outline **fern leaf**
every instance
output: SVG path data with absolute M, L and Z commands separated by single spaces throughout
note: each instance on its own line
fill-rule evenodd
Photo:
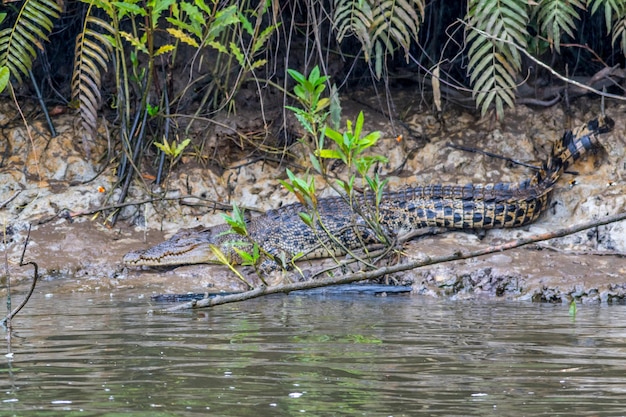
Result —
M 363 0 L 361 5 L 357 1 L 343 0 L 337 0 L 335 6 L 333 26 L 335 27 L 337 41 L 341 42 L 349 33 L 353 33 L 363 45 L 370 45 L 368 34 L 372 19 L 372 11 L 368 2 Z
M 559 0 L 542 0 L 539 4 L 536 10 L 537 19 L 541 33 L 546 36 L 551 45 L 553 46 L 557 53 L 560 53 L 560 46 L 561 34 L 565 31 L 570 37 L 574 37 L 575 21 L 581 19 L 575 8 L 584 9 L 586 4 L 579 0 L 571 0 L 567 1 Z
M 378 78 L 382 75 L 384 58 L 386 54 L 393 53 L 399 45 L 407 55 L 412 38 L 417 41 L 418 30 L 424 17 L 425 5 L 424 0 L 335 0 L 333 16 L 333 26 L 336 32 L 337 41 L 340 42 L 351 33 L 360 41 L 366 62 L 375 59 L 375 73 Z
M 0 32 L 0 66 L 6 66 L 19 84 L 23 81 L 22 77 L 27 75 L 37 54 L 36 48 L 42 49 L 41 41 L 47 41 L 47 35 L 51 32 L 53 25 L 52 19 L 58 18 L 61 11 L 60 7 L 54 0 L 25 0 L 13 25 Z
M 516 84 L 515 78 L 521 67 L 521 57 L 518 50 L 511 43 L 526 49 L 526 43 L 528 16 L 526 9 L 526 1 L 520 0 L 493 0 L 489 1 L 471 0 L 469 5 L 468 20 L 471 28 L 478 29 L 486 34 L 470 29 L 466 37 L 466 43 L 468 47 L 468 69 L 476 104 L 481 110 L 481 114 L 485 115 L 491 106 L 495 106 L 496 112 L 499 117 L 503 116 L 504 106 L 514 107 Z
M 613 44 L 619 43 L 622 53 L 626 54 L 626 3 L 622 0 L 591 0 L 591 13 L 595 14 L 602 5 L 604 9 L 605 24 L 607 28 L 607 32 L 611 32 Z
M 411 38 L 417 39 L 419 25 L 423 17 L 416 14 L 415 9 L 422 10 L 423 5 L 421 0 L 386 0 L 381 2 L 376 2 L 372 5 L 373 15 L 369 30 L 373 42 L 380 40 L 387 44 L 388 53 L 394 51 L 393 44 L 389 43 L 387 39 L 392 40 L 403 48 L 407 54 Z
M 95 30 L 95 28 L 101 28 L 110 34 L 114 33 L 114 29 L 106 22 L 91 15 L 90 8 L 81 33 L 77 37 L 75 51 L 74 71 L 72 77 L 72 100 L 78 102 L 84 134 L 90 139 L 94 138 L 97 127 L 97 117 L 101 99 L 100 89 L 101 85 L 101 73 L 107 70 L 108 66 L 109 55 L 113 49 L 109 37 Z
M 623 54 L 626 55 L 626 16 L 624 16 L 619 20 L 617 21 L 613 27 L 612 36 L 612 43 L 614 44 L 618 43 L 621 49 Z
M 589 2 L 591 6 L 591 13 L 595 14 L 601 6 L 604 8 L 604 14 L 606 27 L 608 32 L 612 31 L 613 22 L 618 22 L 622 18 L 623 18 L 626 11 L 626 5 L 623 0 L 590 0 Z

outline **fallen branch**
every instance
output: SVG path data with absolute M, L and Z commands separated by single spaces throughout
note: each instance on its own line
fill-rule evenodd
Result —
M 24 262 L 24 257 L 26 250 L 30 237 L 30 226 L 28 232 L 24 245 L 19 264 L 20 266 L 31 265 L 34 267 L 34 273 L 32 282 L 29 291 L 20 304 L 8 314 L 5 318 L 0 321 L 0 325 L 10 327 L 10 325 L 8 325 L 13 317 L 24 307 L 32 295 L 39 277 L 38 272 L 38 265 L 33 261 L 28 262 Z M 9 297 L 7 305 L 10 305 L 10 281 L 7 273 L 7 282 L 8 292 L 7 297 Z
M 247 300 L 265 295 L 280 293 L 288 293 L 293 291 L 302 290 L 334 285 L 351 283 L 378 278 L 385 275 L 427 266 L 458 260 L 467 259 L 498 252 L 502 252 L 530 244 L 565 236 L 596 227 L 626 220 L 626 212 L 572 226 L 563 228 L 556 231 L 538 234 L 514 240 L 498 245 L 472 251 L 459 250 L 452 254 L 417 260 L 401 264 L 379 268 L 375 270 L 359 272 L 338 277 L 272 286 L 261 286 L 250 291 L 193 301 L 158 311 L 159 312 L 168 313 L 192 309 L 205 308 L 223 304 Z

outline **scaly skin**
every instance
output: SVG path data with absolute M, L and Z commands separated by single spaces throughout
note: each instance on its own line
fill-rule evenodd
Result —
M 549 158 L 533 178 L 516 183 L 503 183 L 476 185 L 438 185 L 418 186 L 385 193 L 376 216 L 371 199 L 359 198 L 354 206 L 362 211 L 358 215 L 342 197 L 323 198 L 318 201 L 318 223 L 314 229 L 307 226 L 298 215 L 307 209 L 298 203 L 285 206 L 251 219 L 246 225 L 250 239 L 258 243 L 269 256 L 265 266 L 276 267 L 276 262 L 290 262 L 294 259 L 310 259 L 344 255 L 349 251 L 381 243 L 380 235 L 367 226 L 366 218 L 377 218 L 386 236 L 393 238 L 409 234 L 413 236 L 432 232 L 432 230 L 509 228 L 522 226 L 535 221 L 547 207 L 550 194 L 564 170 L 588 151 L 599 146 L 597 135 L 611 130 L 614 123 L 609 117 L 591 121 L 573 132 L 568 131 L 554 144 Z M 215 244 L 231 263 L 241 263 L 241 259 L 233 249 L 233 242 L 242 242 L 244 238 L 231 231 L 227 224 L 205 228 L 183 229 L 167 241 L 147 249 L 128 253 L 124 258 L 124 263 L 130 266 L 166 266 L 205 263 L 219 263 L 210 247 Z M 251 248 L 247 243 L 237 247 L 250 252 Z

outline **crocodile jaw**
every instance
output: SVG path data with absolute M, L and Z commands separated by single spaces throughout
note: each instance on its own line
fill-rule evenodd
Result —
M 146 250 L 140 250 L 127 253 L 123 259 L 124 264 L 131 266 L 176 266 L 188 264 L 218 263 L 208 243 L 197 243 L 199 244 L 189 245 L 178 251 L 174 248 L 169 248 L 166 250 L 157 250 L 159 245 Z
M 157 245 L 144 250 L 133 251 L 126 254 L 123 259 L 124 264 L 131 266 L 174 266 L 188 264 L 219 263 L 211 248 L 212 244 L 220 243 L 214 241 L 216 235 L 215 231 L 210 228 L 205 228 L 199 227 L 192 229 L 183 229 L 169 239 Z

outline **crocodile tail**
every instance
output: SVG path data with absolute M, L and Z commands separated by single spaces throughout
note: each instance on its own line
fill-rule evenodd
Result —
M 531 184 L 539 187 L 543 189 L 551 189 L 556 183 L 564 171 L 573 163 L 581 158 L 584 154 L 600 147 L 597 137 L 598 134 L 606 133 L 612 129 L 614 125 L 614 121 L 610 118 L 606 116 L 601 116 L 572 131 L 566 131 L 561 139 L 553 144 L 550 156 L 537 173 Z

